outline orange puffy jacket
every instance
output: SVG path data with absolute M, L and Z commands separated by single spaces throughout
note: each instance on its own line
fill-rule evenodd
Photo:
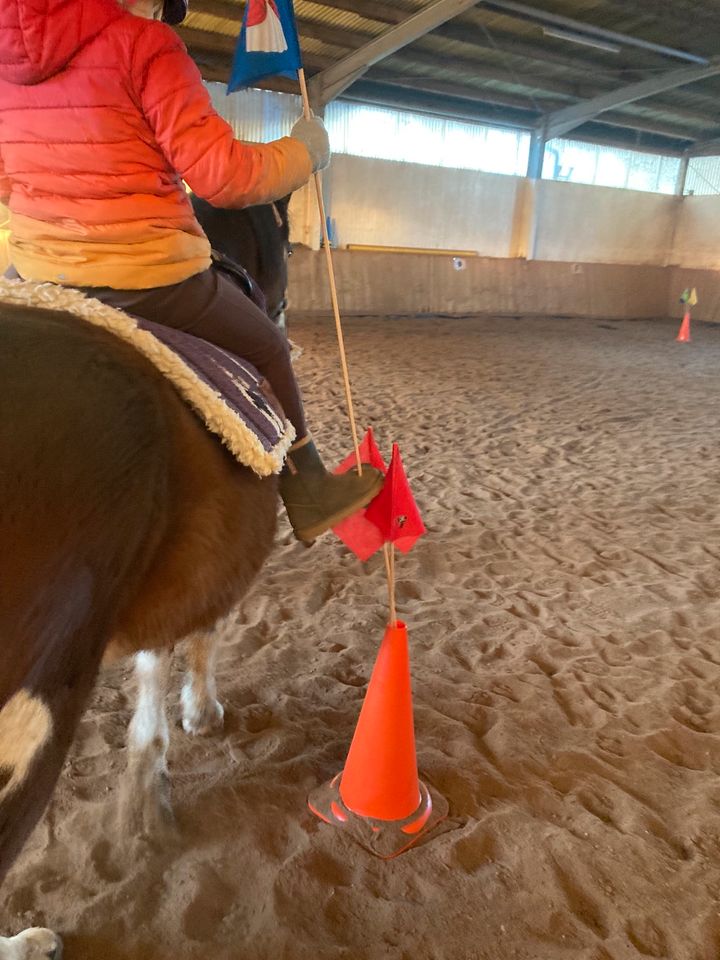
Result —
M 209 244 L 194 215 L 182 182 L 215 206 L 240 207 L 277 199 L 302 185 L 311 175 L 311 158 L 302 142 L 289 137 L 264 145 L 247 145 L 235 139 L 231 128 L 213 109 L 199 72 L 176 34 L 163 23 L 138 18 L 122 10 L 115 0 L 0 0 L 0 200 L 10 208 L 10 256 L 19 274 L 27 279 L 72 285 L 140 289 L 177 283 L 209 267 Z

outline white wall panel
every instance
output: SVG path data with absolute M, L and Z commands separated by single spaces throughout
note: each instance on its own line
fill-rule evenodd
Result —
M 652 265 L 664 266 L 669 262 L 676 214 L 681 202 L 677 197 L 650 193 L 550 181 L 541 181 L 537 197 L 538 229 L 536 239 L 535 258 L 540 260 Z
M 328 214 L 334 222 L 338 243 L 344 246 L 351 243 L 441 249 L 468 249 L 490 257 L 505 257 L 509 255 L 518 178 L 463 170 L 451 170 L 401 162 L 337 155 L 325 177 Z
M 679 213 L 671 262 L 681 266 L 696 269 L 720 269 L 720 196 L 687 196 L 683 200 Z

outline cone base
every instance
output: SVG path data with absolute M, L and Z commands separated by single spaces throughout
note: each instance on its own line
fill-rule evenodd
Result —
M 407 818 L 397 821 L 385 821 L 362 816 L 353 812 L 344 804 L 339 791 L 341 774 L 337 774 L 331 781 L 313 790 L 308 797 L 308 806 L 312 813 L 326 823 L 339 827 L 364 849 L 382 859 L 389 860 L 401 854 L 427 835 L 448 817 L 449 810 L 448 803 L 435 789 L 419 782 L 420 802 L 416 811 Z

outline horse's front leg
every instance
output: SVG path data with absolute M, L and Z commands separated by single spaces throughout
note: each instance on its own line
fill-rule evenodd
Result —
M 189 641 L 187 657 L 188 663 L 188 671 L 181 695 L 182 711 L 182 722 L 184 730 L 191 735 L 207 735 L 222 728 L 224 717 L 223 707 L 217 700 L 215 675 L 219 636 L 217 629 L 211 633 L 193 636 Z
M 62 953 L 61 941 L 51 930 L 39 928 L 31 928 L 11 938 L 0 937 L 0 960 L 60 960 Z
M 167 829 L 173 821 L 169 797 L 169 781 L 166 758 L 169 744 L 169 731 L 166 712 L 166 698 L 169 680 L 171 655 L 169 651 L 150 652 L 145 650 L 135 656 L 135 669 L 138 687 L 136 709 L 129 728 L 127 769 L 121 792 L 121 812 L 123 828 L 135 836 L 152 836 Z

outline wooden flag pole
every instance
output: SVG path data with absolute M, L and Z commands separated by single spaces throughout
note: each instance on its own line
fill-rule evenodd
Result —
M 314 173 L 314 180 L 329 282 L 333 312 L 335 321 L 345 392 L 346 401 L 353 441 L 358 475 L 362 475 L 362 465 L 360 455 L 358 435 L 354 413 L 347 360 L 338 300 L 336 282 L 327 226 L 320 173 Z M 302 96 L 304 117 L 309 120 L 312 116 L 304 71 L 302 67 L 298 71 L 298 78 Z
M 388 591 L 390 614 L 389 626 L 395 626 L 397 622 L 396 610 L 395 587 L 395 552 L 394 543 L 386 543 L 383 546 L 385 563 L 388 583 Z
M 314 173 L 314 182 L 321 227 L 333 311 L 335 322 L 343 376 L 348 414 L 351 428 L 358 474 L 362 476 L 362 464 L 360 455 L 358 435 L 354 413 L 350 381 L 337 293 L 337 289 L 323 198 L 321 177 L 319 173 Z M 394 544 L 384 543 L 384 554 L 388 585 L 388 593 L 390 613 L 390 625 L 395 626 L 397 621 L 395 593 Z M 304 71 L 302 67 L 298 71 L 298 78 L 302 96 L 304 117 L 309 120 L 312 116 Z

